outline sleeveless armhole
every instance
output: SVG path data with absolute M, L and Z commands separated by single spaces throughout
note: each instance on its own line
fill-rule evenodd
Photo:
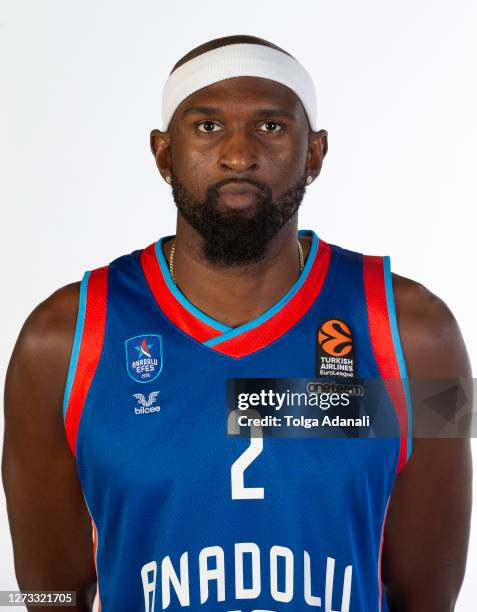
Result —
M 78 428 L 85 400 L 97 367 L 103 344 L 106 319 L 106 308 L 108 265 L 90 272 L 86 272 L 81 282 L 76 325 L 63 402 L 63 416 L 68 443 L 73 454 L 76 458 L 76 440 Z
M 396 413 L 400 430 L 400 447 L 397 474 L 402 469 L 409 459 L 412 451 L 412 408 L 408 377 L 398 327 L 395 306 L 390 263 L 390 257 L 369 256 L 363 255 L 364 281 L 371 343 L 380 374 L 383 379 Z

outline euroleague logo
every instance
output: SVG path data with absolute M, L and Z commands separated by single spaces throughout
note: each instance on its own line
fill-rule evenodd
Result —
M 353 339 L 353 335 L 350 326 L 339 318 L 333 318 L 325 321 L 318 327 L 316 338 L 316 376 L 338 376 L 347 378 L 354 377 L 355 365 Z
M 351 330 L 347 324 L 338 319 L 332 319 L 324 322 L 321 326 L 318 333 L 318 341 L 323 350 L 330 355 L 337 357 L 345 356 L 351 352 L 353 346 Z

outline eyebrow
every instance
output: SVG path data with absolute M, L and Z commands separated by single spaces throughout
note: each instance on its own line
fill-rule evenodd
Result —
M 281 117 L 286 117 L 294 120 L 295 116 L 292 112 L 282 109 L 273 109 L 261 108 L 263 109 L 258 109 L 253 113 L 258 117 L 262 118 Z M 194 107 L 190 107 L 184 110 L 182 117 L 184 117 L 189 114 L 201 114 L 209 116 L 212 115 L 219 115 L 222 111 L 219 107 L 195 106 Z

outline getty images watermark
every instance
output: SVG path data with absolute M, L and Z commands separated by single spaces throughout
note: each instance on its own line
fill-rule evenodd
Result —
M 458 438 L 477 437 L 477 419 L 473 418 L 476 404 L 474 400 L 476 385 L 472 379 L 362 379 L 332 380 L 319 378 L 229 378 L 226 382 L 227 414 L 227 434 L 231 436 L 255 437 L 390 438 L 403 436 L 404 429 L 416 438 Z

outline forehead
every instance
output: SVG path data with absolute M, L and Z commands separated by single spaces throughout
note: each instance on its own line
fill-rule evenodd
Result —
M 198 90 L 183 100 L 176 110 L 175 116 L 180 119 L 188 108 L 198 106 L 219 108 L 223 113 L 232 112 L 239 110 L 252 113 L 259 108 L 287 110 L 298 119 L 305 116 L 305 112 L 300 100 L 293 90 L 278 82 L 266 78 L 241 76 L 223 80 Z

